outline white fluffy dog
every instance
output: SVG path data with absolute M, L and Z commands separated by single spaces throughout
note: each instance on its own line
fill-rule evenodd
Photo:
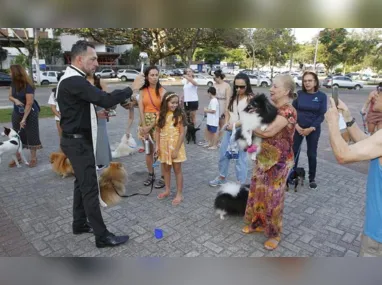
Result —
M 117 158 L 125 156 L 127 156 L 136 152 L 137 152 L 137 144 L 132 135 L 131 134 L 125 135 L 127 134 L 124 134 L 121 140 L 121 141 L 114 151 L 112 152 L 112 156 L 113 158 Z

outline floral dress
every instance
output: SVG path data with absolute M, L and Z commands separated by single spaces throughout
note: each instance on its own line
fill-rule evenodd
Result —
M 166 122 L 164 127 L 160 130 L 159 141 L 160 141 L 159 145 L 160 151 L 159 155 L 159 159 L 161 163 L 165 163 L 172 166 L 172 162 L 178 163 L 186 161 L 186 155 L 184 143 L 180 147 L 178 155 L 176 159 L 172 159 L 171 156 L 177 145 L 180 135 L 180 126 L 183 122 L 179 119 L 177 126 L 174 126 L 173 112 L 168 112 L 166 115 Z
M 290 123 L 272 138 L 263 139 L 261 150 L 257 157 L 257 162 L 253 172 L 245 216 L 245 222 L 250 224 L 251 228 L 264 227 L 265 235 L 269 238 L 279 237 L 282 230 L 282 219 L 284 204 L 284 197 L 287 177 L 294 164 L 293 141 L 297 116 L 296 110 L 290 103 L 279 108 L 278 115 L 285 117 Z

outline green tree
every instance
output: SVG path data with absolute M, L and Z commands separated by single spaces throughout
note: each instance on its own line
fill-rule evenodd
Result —
M 308 43 L 304 44 L 301 44 L 297 45 L 297 50 L 294 56 L 295 61 L 299 62 L 300 65 L 311 64 L 315 63 L 314 62 L 315 49 L 315 45 Z
M 53 39 L 43 38 L 39 40 L 39 55 L 40 59 L 45 59 L 47 65 L 48 64 L 53 64 L 55 63 L 55 59 L 61 56 L 62 54 L 61 46 L 61 42 L 59 40 L 55 39 Z
M 348 33 L 346 29 L 342 28 L 332 29 L 326 28 L 320 32 L 319 37 L 320 42 L 323 46 L 323 50 L 320 54 L 320 58 L 319 62 L 323 63 L 325 67 L 328 72 L 332 71 L 333 67 L 334 67 L 340 63 L 344 62 L 345 57 L 344 52 L 345 47 L 346 37 Z
M 220 47 L 209 47 L 202 49 L 198 49 L 195 53 L 195 60 L 202 60 L 207 64 L 211 65 L 211 69 L 213 64 L 220 61 L 226 57 L 228 55 L 224 48 Z
M 256 57 L 260 60 L 260 63 L 264 65 L 268 63 L 271 67 L 271 75 L 273 78 L 273 70 L 274 66 L 281 64 L 285 64 L 289 57 L 297 48 L 295 44 L 295 38 L 292 34 L 292 29 L 288 28 L 259 28 L 261 29 L 256 29 L 253 33 L 254 42 L 258 43 L 257 46 L 257 53 Z
M 120 60 L 119 58 L 119 63 L 123 65 L 130 65 L 134 66 L 138 64 L 139 62 L 139 55 L 140 51 L 139 48 L 135 47 L 131 48 L 133 49 L 127 50 L 122 54 Z
M 16 56 L 11 62 L 11 64 L 15 64 L 20 65 L 26 69 L 30 68 L 30 61 L 29 61 L 27 56 L 23 54 L 20 54 Z
M 231 49 L 227 51 L 227 55 L 226 59 L 228 62 L 235 63 L 239 64 L 240 67 L 245 61 L 246 57 L 246 51 L 243 49 L 239 48 L 237 49 Z
M 70 34 L 75 34 L 87 38 L 109 45 L 132 44 L 149 55 L 150 64 L 155 64 L 160 60 L 169 56 L 178 55 L 182 56 L 183 62 L 187 57 L 189 61 L 197 48 L 209 46 L 218 46 L 237 47 L 240 43 L 240 39 L 243 33 L 241 29 L 222 29 L 200 28 L 60 28 L 55 31 L 58 35 L 63 33 Z

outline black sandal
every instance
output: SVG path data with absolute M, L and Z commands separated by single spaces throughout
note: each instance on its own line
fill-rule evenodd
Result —
M 165 187 L 164 177 L 162 176 L 157 182 L 155 186 L 153 186 L 157 189 L 159 189 Z
M 154 173 L 150 173 L 149 172 L 148 177 L 144 182 L 144 184 L 143 182 L 144 186 L 149 186 L 154 182 L 155 178 L 155 177 Z

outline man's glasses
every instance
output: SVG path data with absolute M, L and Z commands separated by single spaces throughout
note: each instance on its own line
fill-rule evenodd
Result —
M 244 85 L 240 86 L 236 85 L 233 87 L 236 89 L 245 89 L 246 87 L 246 85 L 242 86 Z

